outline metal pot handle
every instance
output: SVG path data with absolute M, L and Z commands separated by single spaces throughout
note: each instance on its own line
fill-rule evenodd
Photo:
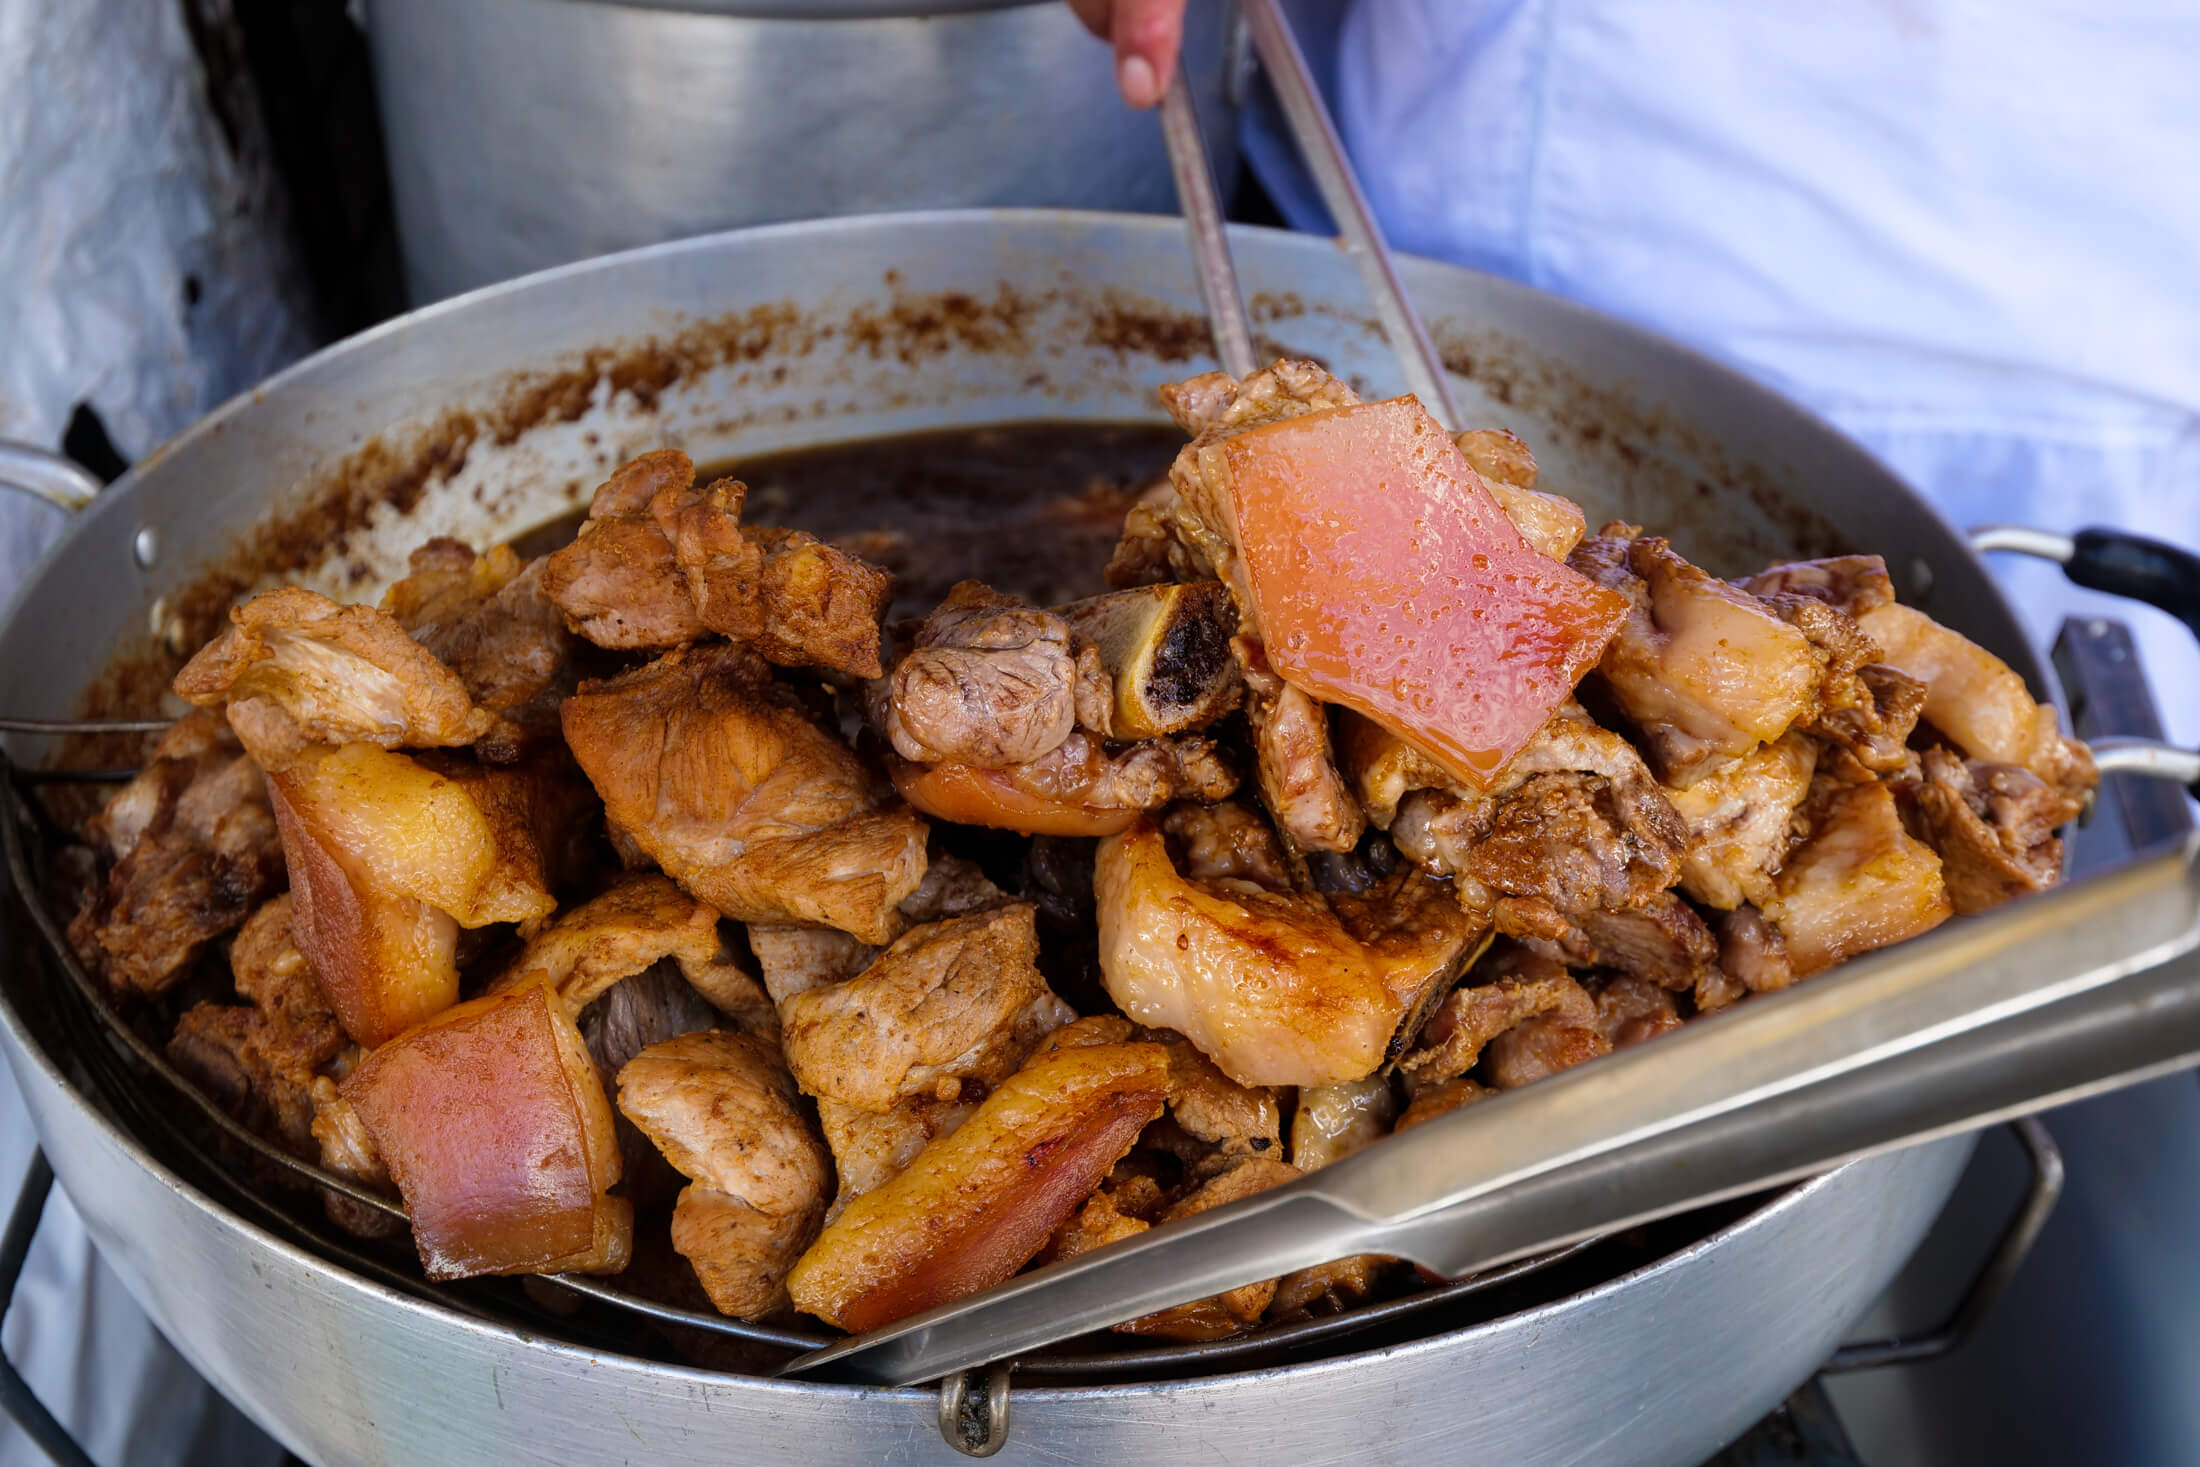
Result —
M 0 488 L 30 495 L 71 514 L 86 508 L 105 487 L 99 478 L 61 454 L 20 441 L 0 438 Z
M 2070 535 L 2013 525 L 1987 525 L 1972 530 L 1968 538 L 1974 551 L 2019 553 L 2059 564 L 2073 585 L 2149 604 L 2179 619 L 2200 639 L 2200 555 L 2171 544 L 2123 531 L 2101 528 L 2082 529 Z M 2103 774 L 2121 773 L 2179 783 L 2200 799 L 2200 754 L 2160 740 L 2118 737 L 2092 741 L 2096 764 Z
M 0 1407 L 57 1467 L 97 1467 L 94 1461 L 43 1404 L 10 1361 L 0 1353 Z M 42 1151 L 35 1151 L 0 1243 L 0 1321 L 4 1321 L 36 1234 L 54 1178 Z

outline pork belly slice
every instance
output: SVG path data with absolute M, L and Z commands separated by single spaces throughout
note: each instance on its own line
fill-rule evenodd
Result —
M 231 610 L 232 626 L 196 654 L 174 678 L 174 692 L 199 707 L 230 707 L 232 724 L 262 767 L 275 768 L 310 744 L 368 743 L 383 748 L 467 746 L 491 731 L 497 716 L 476 705 L 460 677 L 408 634 L 395 617 L 376 607 L 340 604 L 303 588 L 287 587 L 262 594 Z M 261 716 L 241 723 L 237 711 L 250 708 Z
M 796 1307 L 847 1330 L 864 1331 L 1001 1282 L 1027 1263 L 1089 1196 L 1163 1108 L 1168 1090 L 1168 1056 L 1159 1044 L 1124 1043 L 1074 1046 L 1042 1052 L 1006 1081 L 955 1132 L 925 1147 L 905 1169 L 885 1184 L 852 1200 L 797 1264 L 787 1282 Z
M 1922 755 L 1922 780 L 1902 790 L 1920 836 L 1940 855 L 1950 900 L 1957 914 L 1979 913 L 2019 896 L 2045 890 L 2060 880 L 2063 848 L 2057 830 L 2082 812 L 2084 802 L 2066 789 L 2051 786 L 2027 769 L 2013 764 L 1963 759 L 1947 748 L 1931 748 Z
M 477 705 L 494 716 L 497 724 L 477 742 L 484 757 L 511 758 L 527 741 L 557 734 L 557 702 L 572 688 L 574 640 L 560 611 L 542 592 L 543 559 L 523 563 L 510 547 L 500 545 L 479 556 L 463 542 L 438 536 L 411 552 L 408 575 L 387 590 L 380 604 L 412 638 L 455 673 Z
M 538 921 L 556 907 L 547 885 L 549 858 L 576 819 L 585 793 L 560 760 L 489 769 L 449 760 L 440 767 L 363 742 L 335 748 L 310 747 L 268 779 L 293 885 L 292 932 L 323 993 L 353 1039 L 372 1047 L 449 1006 L 459 996 L 456 951 L 458 928 Z
M 163 993 L 183 975 L 207 943 L 234 929 L 285 882 L 280 840 L 262 774 L 212 713 L 194 711 L 164 734 L 147 765 L 94 817 L 87 832 L 95 847 L 113 863 L 68 928 L 72 946 L 88 966 L 116 986 L 150 994 Z
M 788 1064 L 806 1092 L 869 1111 L 884 1112 L 906 1097 L 929 1093 L 944 1101 L 958 1097 L 963 1078 L 1008 1073 L 1049 1032 L 1075 1016 L 1050 990 L 1035 965 L 1037 945 L 1032 904 L 1020 903 L 913 928 L 901 936 L 856 977 L 791 995 L 781 1011 Z M 1013 1054 L 1004 1067 L 994 1056 Z
M 1858 622 L 1884 653 L 1885 661 L 1926 685 L 1922 719 L 1955 743 L 1969 759 L 2024 766 L 2051 788 L 2081 801 L 2099 780 L 2085 745 L 2062 735 L 2056 710 L 2033 700 L 2021 676 L 1995 656 L 1921 612 L 1895 603 L 1873 607 Z
M 836 927 L 872 944 L 884 944 L 901 929 L 896 904 L 916 888 L 926 866 L 926 827 L 908 809 L 886 804 L 873 778 L 845 744 L 815 722 L 792 693 L 776 684 L 757 656 L 727 644 L 678 650 L 609 681 L 587 683 L 561 707 L 565 739 L 606 806 L 608 816 L 691 894 L 726 916 L 742 922 L 809 922 Z
M 786 1307 L 786 1275 L 818 1231 L 830 1185 L 830 1163 L 824 1147 L 799 1109 L 796 1088 L 774 1045 L 767 1039 L 719 1030 L 687 1034 L 652 1045 L 618 1071 L 618 1107 L 691 1183 L 680 1195 L 672 1217 L 672 1243 L 693 1266 L 714 1306 L 730 1316 L 754 1319 Z
M 692 461 L 676 450 L 658 450 L 626 463 L 598 488 L 578 539 L 546 558 L 542 593 L 565 612 L 576 632 L 604 648 L 656 650 L 684 646 L 715 632 L 734 639 L 781 667 L 815 666 L 857 677 L 879 677 L 879 616 L 891 593 L 889 574 L 804 532 L 743 526 L 738 522 L 747 489 L 737 481 L 721 479 L 697 491 Z
M 1880 782 L 1832 787 L 1814 802 L 1812 833 L 1790 856 L 1762 913 L 1781 931 L 1795 977 L 1806 977 L 1854 956 L 1929 930 L 1953 914 L 1938 855 L 1905 831 L 1892 791 Z
M 1664 784 L 1682 788 L 1780 736 L 1812 711 L 1823 668 L 1806 635 L 1783 621 L 1757 598 L 1707 574 L 1675 553 L 1667 541 L 1615 523 L 1577 546 L 1568 563 L 1592 580 L 1626 596 L 1631 607 L 1624 625 L 1605 650 L 1598 668 L 1621 710 L 1640 730 L 1647 759 Z
M 1362 1078 L 1381 1064 L 1402 1024 L 1465 965 L 1485 928 L 1441 884 L 1406 866 L 1364 896 L 1267 889 L 1240 877 L 1205 878 L 1180 872 L 1157 823 L 1146 818 L 1102 842 L 1095 867 L 1102 971 L 1109 994 L 1136 1022 L 1181 1033 L 1240 1085 L 1320 1085 Z
M 632 1208 L 624 1199 L 606 1195 L 622 1175 L 611 1107 L 580 1035 L 552 988 L 539 983 L 462 1003 L 374 1050 L 340 1087 L 385 1162 L 410 1211 L 415 1242 L 428 1277 L 441 1280 L 488 1274 L 620 1271 L 631 1255 Z

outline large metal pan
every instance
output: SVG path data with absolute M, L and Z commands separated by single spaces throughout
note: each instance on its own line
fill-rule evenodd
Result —
M 1031 210 L 850 219 L 713 236 L 576 265 L 438 305 L 325 352 L 226 407 L 146 461 L 94 503 L 18 595 L 0 631 L 0 685 L 13 715 L 141 714 L 156 707 L 166 673 L 247 586 L 281 576 L 354 598 L 375 594 L 429 532 L 488 542 L 566 512 L 623 456 L 670 441 L 703 460 L 926 427 L 1040 418 L 1152 418 L 1155 386 L 1208 365 L 1197 292 L 1179 221 Z M 214 1383 L 302 1457 L 322 1464 L 957 1460 L 936 1427 L 939 1394 L 776 1383 L 583 1350 L 406 1296 L 283 1242 L 192 1187 L 124 1126 L 72 1066 L 38 971 L 19 961 L 0 976 L 0 1040 L 56 1172 L 109 1259 L 166 1334 Z M 1506 1318 L 1318 1362 L 1173 1382 L 1013 1390 L 1005 1460 L 1398 1461 L 1434 1449 L 1459 1462 L 1693 1463 L 1759 1416 L 1813 1370 L 1916 1246 L 1969 1152 L 1960 1139 L 1840 1168 L 1651 1265 Z M 1530 289 L 1430 262 L 1403 261 L 1404 280 L 1445 352 L 1467 420 L 1512 427 L 1589 514 L 1655 524 L 1719 572 L 1852 545 L 1886 552 L 1902 594 L 1997 652 L 2045 691 L 2047 677 L 2014 616 L 1961 538 L 1865 453 L 1807 414 L 1700 357 Z M 1374 394 L 1396 390 L 1395 364 L 1359 301 L 1352 264 L 1326 241 L 1248 229 L 1234 243 L 1265 351 L 1315 355 Z

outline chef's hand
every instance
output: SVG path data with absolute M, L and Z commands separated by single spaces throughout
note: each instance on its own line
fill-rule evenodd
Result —
M 1072 9 L 1094 34 L 1111 43 L 1115 54 L 1118 86 L 1126 102 L 1138 109 L 1157 105 L 1176 66 L 1187 0 L 1069 0 Z

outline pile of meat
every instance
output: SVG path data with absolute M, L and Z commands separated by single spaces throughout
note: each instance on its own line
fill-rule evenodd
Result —
M 1592 534 L 1508 433 L 1444 434 L 1411 399 L 1367 404 L 1312 364 L 1284 361 L 1242 382 L 1209 373 L 1163 394 L 1192 442 L 1129 515 L 1104 594 L 1048 610 L 965 581 L 920 623 L 881 625 L 889 576 L 809 534 L 743 525 L 741 483 L 701 485 L 679 452 L 645 454 L 600 487 L 577 540 L 538 561 L 433 540 L 377 607 L 282 588 L 250 599 L 174 681 L 193 706 L 87 832 L 104 861 L 71 938 L 112 987 L 178 1013 L 169 1051 L 213 1093 L 279 1144 L 402 1200 L 429 1276 L 625 1270 L 640 1226 L 663 1228 L 716 1308 L 749 1319 L 797 1310 L 857 1331 L 1296 1177 L 1401 1129 L 2053 882 L 2093 767 L 2005 664 L 1897 600 L 1877 556 L 1786 564 L 1728 583 L 1629 524 Z M 1197 1340 L 1348 1305 L 1403 1280 L 1391 1261 L 1359 1257 L 1124 1325 L 1138 1334 Z M 381 1220 L 334 1200 L 337 1221 L 364 1231 Z

